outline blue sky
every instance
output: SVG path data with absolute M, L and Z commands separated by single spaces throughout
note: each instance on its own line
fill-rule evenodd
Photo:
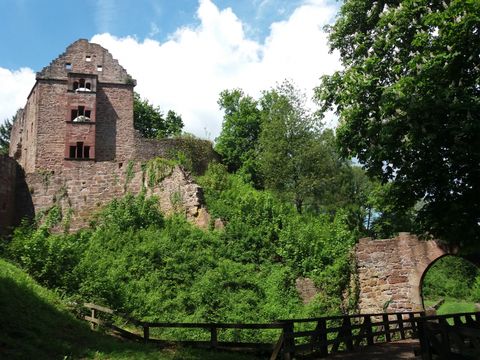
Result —
M 68 45 L 79 38 L 86 38 L 107 48 L 138 81 L 137 92 L 165 110 L 173 109 L 183 115 L 187 131 L 212 139 L 219 135 L 222 119 L 216 103 L 219 92 L 225 88 L 241 87 L 254 96 L 287 78 L 291 79 L 310 95 L 320 76 L 338 69 L 338 59 L 328 53 L 325 35 L 320 28 L 333 20 L 338 4 L 328 0 L 88 0 L 48 0 L 1 0 L 2 27 L 0 37 L 0 121 L 13 115 L 16 109 L 24 104 L 29 91 L 34 83 L 34 74 L 63 52 Z

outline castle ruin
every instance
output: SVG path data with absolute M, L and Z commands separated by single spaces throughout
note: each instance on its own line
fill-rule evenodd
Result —
M 185 142 L 180 139 L 145 139 L 134 129 L 133 114 L 133 95 L 136 82 L 110 53 L 102 46 L 80 39 L 67 47 L 66 51 L 39 72 L 24 108 L 18 111 L 11 132 L 9 156 L 0 157 L 0 171 L 2 183 L 0 194 L 0 233 L 6 233 L 8 227 L 18 224 L 20 219 L 47 210 L 55 205 L 60 206 L 64 214 L 69 213 L 72 230 L 86 226 L 91 215 L 102 206 L 128 192 L 137 193 L 146 188 L 145 162 L 156 157 L 168 157 L 185 147 Z M 158 196 L 162 210 L 167 213 L 181 209 L 189 219 L 201 226 L 207 226 L 209 219 L 202 202 L 202 191 L 182 168 L 175 166 L 158 184 L 150 184 L 147 191 Z M 209 142 L 203 141 L 203 148 L 207 154 L 201 154 L 197 167 L 205 168 L 207 163 L 216 156 Z M 172 194 L 175 194 L 176 204 L 171 203 Z

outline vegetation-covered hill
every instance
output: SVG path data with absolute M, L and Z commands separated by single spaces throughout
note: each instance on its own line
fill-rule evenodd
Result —
M 56 293 L 41 286 L 23 271 L 5 260 L 0 259 L 0 309 L 1 313 L 0 330 L 0 359 L 44 359 L 48 360 L 63 359 L 157 359 L 162 360 L 185 359 L 243 359 L 241 355 L 186 349 L 169 349 L 161 351 L 157 348 L 140 344 L 122 342 L 111 337 L 90 330 L 85 322 L 78 321 L 67 308 L 65 304 Z

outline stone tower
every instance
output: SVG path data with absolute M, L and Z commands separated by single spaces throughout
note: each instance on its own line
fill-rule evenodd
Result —
M 35 84 L 29 95 L 25 108 L 18 113 L 12 129 L 10 155 L 15 158 L 27 173 L 42 171 L 54 171 L 58 169 L 74 167 L 81 162 L 125 161 L 133 156 L 135 144 L 133 121 L 133 90 L 135 82 L 106 49 L 97 44 L 90 43 L 86 40 L 80 39 L 69 46 L 66 51 L 37 74 Z

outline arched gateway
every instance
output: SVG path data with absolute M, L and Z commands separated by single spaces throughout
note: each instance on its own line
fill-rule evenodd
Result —
M 359 282 L 359 309 L 361 313 L 376 313 L 386 311 L 416 311 L 423 310 L 421 291 L 421 283 L 424 274 L 431 264 L 444 255 L 456 253 L 435 240 L 423 241 L 408 233 L 400 233 L 397 237 L 389 239 L 375 240 L 371 238 L 361 238 L 356 246 L 356 263 Z

